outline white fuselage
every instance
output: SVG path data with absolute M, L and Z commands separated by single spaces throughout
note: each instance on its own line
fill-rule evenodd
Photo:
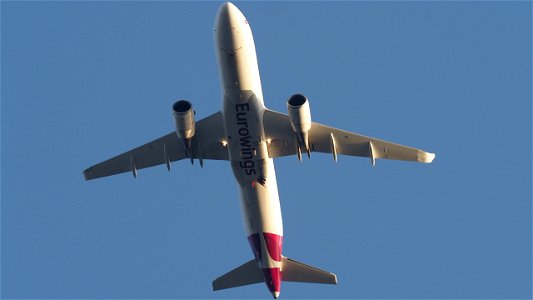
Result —
M 220 8 L 216 19 L 214 35 L 218 66 L 223 92 L 222 111 L 227 139 L 227 145 L 233 172 L 239 186 L 241 206 L 244 225 L 246 232 L 260 268 L 265 269 L 282 267 L 277 254 L 281 255 L 281 238 L 283 234 L 282 219 L 273 159 L 269 158 L 263 124 L 263 114 L 265 110 L 253 36 L 248 22 L 239 10 L 229 2 Z M 271 250 L 272 242 L 278 245 L 277 249 Z

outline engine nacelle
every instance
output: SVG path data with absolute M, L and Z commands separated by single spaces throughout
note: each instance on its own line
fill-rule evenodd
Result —
M 194 135 L 195 135 L 195 129 L 194 112 L 191 103 L 185 100 L 179 100 L 173 104 L 172 109 L 175 122 L 177 136 L 185 141 L 189 141 L 186 145 L 190 149 L 190 141 Z
M 305 133 L 309 131 L 311 127 L 311 119 L 310 108 L 308 99 L 304 96 L 300 94 L 296 94 L 291 96 L 287 102 L 288 110 L 288 114 L 290 118 L 291 125 L 295 133 Z
M 308 138 L 308 132 L 311 128 L 312 123 L 311 118 L 310 108 L 308 99 L 304 96 L 300 94 L 296 94 L 291 96 L 287 102 L 288 112 L 292 128 L 297 136 L 300 148 L 304 148 L 304 149 L 310 157 L 310 152 Z

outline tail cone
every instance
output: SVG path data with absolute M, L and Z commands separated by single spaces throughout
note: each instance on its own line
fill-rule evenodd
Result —
M 279 296 L 281 284 L 281 275 L 280 268 L 264 268 L 263 271 L 265 282 L 270 292 L 271 292 L 275 299 Z

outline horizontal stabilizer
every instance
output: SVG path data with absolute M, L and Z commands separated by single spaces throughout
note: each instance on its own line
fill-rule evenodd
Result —
M 317 283 L 328 284 L 337 284 L 337 278 L 335 274 L 325 271 L 319 269 L 296 261 L 286 257 L 282 257 L 282 281 L 295 282 Z
M 282 259 L 281 281 L 292 282 L 318 283 L 325 284 L 337 284 L 337 278 L 335 274 L 304 264 L 283 256 Z M 213 281 L 213 291 L 237 287 L 259 283 L 265 281 L 263 274 L 256 261 L 252 259 L 239 267 L 221 276 Z
M 213 291 L 230 288 L 248 285 L 257 283 L 264 282 L 263 272 L 260 270 L 256 261 L 253 258 L 252 260 L 229 272 L 214 280 L 212 284 L 213 286 Z

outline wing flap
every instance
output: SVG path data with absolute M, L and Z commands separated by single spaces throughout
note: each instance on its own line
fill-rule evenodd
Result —
M 313 124 L 309 134 L 309 138 L 313 146 L 314 151 L 326 153 L 331 153 L 331 148 L 329 145 L 329 139 L 326 144 L 325 137 L 329 135 L 334 137 L 337 145 L 337 153 L 352 156 L 368 157 L 375 159 L 386 159 L 410 161 L 430 163 L 436 155 L 429 153 L 422 150 L 358 134 L 323 125 L 318 123 L 313 122 Z
M 135 175 L 136 170 L 166 163 L 165 152 L 165 147 L 169 161 L 175 161 L 186 157 L 184 149 L 174 132 L 172 132 L 160 138 L 102 162 L 87 168 L 83 173 L 86 180 L 109 176 L 126 172 L 134 172 Z
M 329 153 L 333 153 L 334 157 L 338 154 L 353 156 L 368 157 L 374 162 L 377 159 L 388 159 L 431 163 L 436 154 L 426 152 L 422 150 L 350 132 L 313 122 L 309 134 L 309 141 L 311 150 L 316 152 Z M 273 158 L 297 154 L 298 150 L 298 144 L 294 133 L 291 127 L 289 117 L 284 114 L 270 110 L 266 110 L 264 116 L 264 124 L 266 137 L 271 141 L 268 145 L 269 156 Z
M 109 176 L 126 172 L 131 172 L 136 176 L 137 170 L 162 164 L 166 164 L 170 168 L 170 162 L 177 161 L 188 157 L 184 146 L 174 131 L 164 136 L 143 145 L 87 168 L 83 173 L 86 180 Z M 199 159 L 228 160 L 229 156 L 227 149 L 223 146 L 221 142 L 225 137 L 224 125 L 221 113 L 218 112 L 201 120 L 196 123 L 196 134 L 193 138 L 192 144 L 193 150 L 193 158 Z

